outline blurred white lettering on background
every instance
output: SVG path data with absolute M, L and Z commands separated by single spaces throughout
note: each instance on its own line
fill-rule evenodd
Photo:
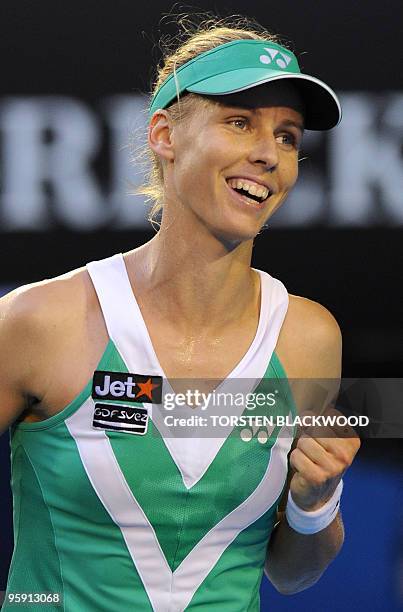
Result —
M 38 231 L 58 226 L 85 231 L 106 228 L 114 230 L 145 227 L 147 210 L 143 197 L 132 193 L 144 181 L 145 161 L 138 152 L 145 140 L 147 118 L 146 97 L 139 95 L 115 95 L 101 100 L 93 108 L 79 99 L 59 96 L 33 97 L 12 97 L 0 99 L 0 230 L 5 231 Z M 300 177 L 287 202 L 270 221 L 270 226 L 285 227 L 318 224 L 333 226 L 403 225 L 403 93 L 386 93 L 379 95 L 361 92 L 342 94 L 343 120 L 337 128 L 327 133 L 307 132 L 300 155 Z

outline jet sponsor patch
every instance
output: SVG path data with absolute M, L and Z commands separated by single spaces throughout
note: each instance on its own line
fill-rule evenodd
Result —
M 93 377 L 92 398 L 99 400 L 112 400 L 116 401 L 161 404 L 162 382 L 162 377 L 119 372 L 101 371 L 95 371 Z

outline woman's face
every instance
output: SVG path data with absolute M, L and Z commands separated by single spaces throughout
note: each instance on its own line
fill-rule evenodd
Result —
M 298 154 L 303 132 L 303 118 L 300 105 L 294 93 L 286 86 L 286 91 L 282 88 L 262 87 L 221 97 L 219 102 L 195 104 L 195 111 L 185 120 L 174 125 L 172 133 L 173 153 L 174 157 L 166 176 L 167 186 L 174 199 L 180 201 L 182 209 L 188 210 L 192 217 L 207 227 L 217 238 L 238 243 L 255 237 L 264 224 L 285 199 L 297 179 L 298 171 Z

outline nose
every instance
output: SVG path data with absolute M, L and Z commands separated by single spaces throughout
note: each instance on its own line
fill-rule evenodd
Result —
M 273 172 L 277 168 L 279 161 L 279 157 L 277 145 L 275 137 L 272 132 L 265 131 L 256 138 L 250 152 L 249 159 L 255 165 L 265 166 L 266 171 Z

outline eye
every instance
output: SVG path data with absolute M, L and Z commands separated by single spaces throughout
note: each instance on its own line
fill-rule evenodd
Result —
M 293 133 L 289 132 L 283 132 L 276 137 L 276 139 L 279 143 L 280 144 L 285 145 L 288 147 L 290 147 L 298 149 L 299 147 L 299 140 Z
M 247 127 L 248 123 L 248 120 L 245 118 L 240 118 L 242 117 L 238 118 L 232 119 L 231 118 L 230 123 L 239 129 L 243 130 Z

